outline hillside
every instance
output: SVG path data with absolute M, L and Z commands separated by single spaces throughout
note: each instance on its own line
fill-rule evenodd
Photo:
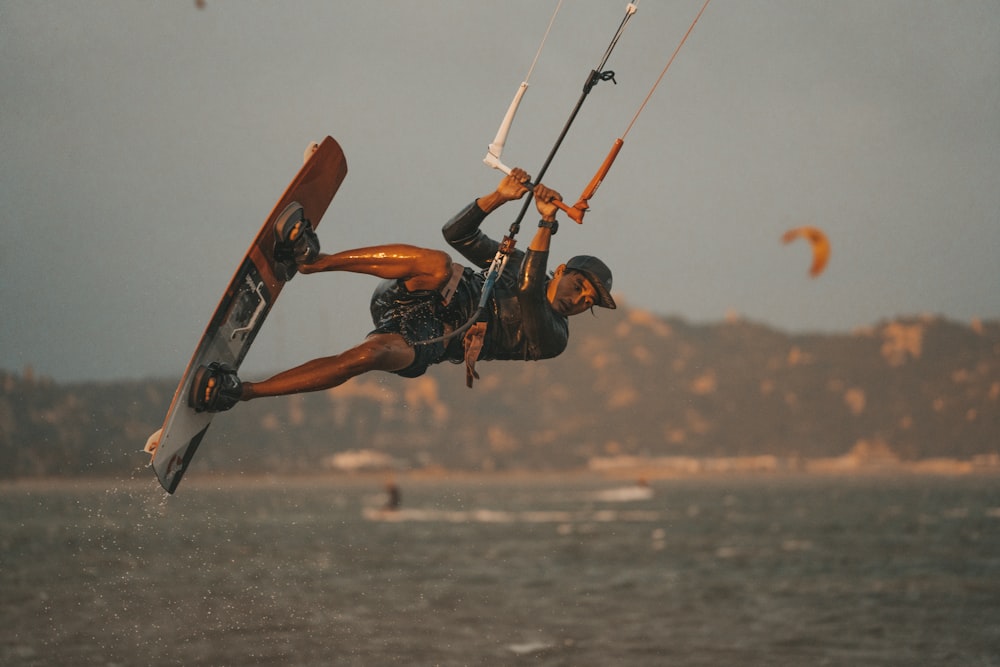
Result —
M 821 459 L 859 452 L 907 461 L 945 457 L 966 460 L 1000 452 L 1000 322 L 964 324 L 928 317 L 887 321 L 847 335 L 791 335 L 743 319 L 701 326 L 628 307 L 575 320 L 568 351 L 559 359 L 536 363 L 492 362 L 478 365 L 482 378 L 472 390 L 465 387 L 463 368 L 446 364 L 413 381 L 382 374 L 360 378 L 332 391 L 254 402 L 217 417 L 194 465 L 199 470 L 311 471 L 333 460 L 348 466 L 344 452 L 370 451 L 354 461 L 387 457 L 401 468 L 439 467 L 464 470 L 571 469 L 630 457 L 691 459 L 768 456 L 791 460 Z M 178 379 L 62 385 L 24 373 L 1 372 L 0 377 L 0 452 L 5 462 L 0 475 L 118 474 L 141 468 L 148 460 L 139 450 L 162 420 Z

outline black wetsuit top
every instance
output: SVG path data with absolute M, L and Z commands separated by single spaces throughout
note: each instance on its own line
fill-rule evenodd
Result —
M 478 229 L 487 216 L 474 201 L 445 224 L 442 231 L 446 241 L 479 269 L 465 268 L 454 295 L 446 306 L 439 292 L 410 292 L 397 280 L 385 280 L 373 294 L 371 308 L 376 332 L 399 332 L 415 349 L 417 356 L 415 363 L 398 374 L 408 377 L 420 376 L 429 365 L 447 360 L 457 363 L 465 360 L 461 334 L 444 343 L 420 345 L 419 341 L 441 336 L 445 329 L 454 330 L 466 323 L 476 311 L 485 281 L 482 269 L 488 269 L 500 244 Z M 568 319 L 552 310 L 545 294 L 547 283 L 546 266 L 549 252 L 525 251 L 514 248 L 487 302 L 483 318 L 488 324 L 479 360 L 536 360 L 554 357 L 563 352 L 568 342 Z

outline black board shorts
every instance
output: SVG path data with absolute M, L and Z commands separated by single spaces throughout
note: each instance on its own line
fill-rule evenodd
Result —
M 393 333 L 401 335 L 414 350 L 415 358 L 411 365 L 393 373 L 409 379 L 423 375 L 429 366 L 446 360 L 447 345 L 444 341 L 427 344 L 418 343 L 442 336 L 448 314 L 440 293 L 434 290 L 411 292 L 398 280 L 386 280 L 377 288 L 372 297 L 370 306 L 372 318 L 375 328 L 369 335 L 377 333 Z

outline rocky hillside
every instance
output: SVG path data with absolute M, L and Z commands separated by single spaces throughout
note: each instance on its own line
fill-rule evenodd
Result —
M 847 335 L 790 335 L 743 319 L 700 326 L 631 308 L 575 319 L 569 350 L 559 359 L 535 363 L 480 363 L 481 381 L 468 390 L 461 366 L 441 365 L 415 381 L 382 374 L 365 376 L 329 392 L 257 401 L 217 417 L 194 465 L 202 470 L 293 471 L 391 461 L 396 466 L 485 470 L 578 468 L 608 457 L 743 457 L 767 455 L 795 461 L 839 456 L 861 448 L 907 461 L 940 457 L 966 459 L 1000 452 L 1000 322 L 962 324 L 931 317 L 887 321 Z M 0 452 L 5 460 L 0 476 L 119 473 L 143 467 L 149 458 L 138 451 L 162 420 L 178 379 L 60 386 L 44 379 L 9 372 L 0 374 Z

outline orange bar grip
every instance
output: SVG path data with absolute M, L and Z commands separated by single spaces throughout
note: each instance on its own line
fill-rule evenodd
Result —
M 570 206 L 559 200 L 552 200 L 556 207 L 564 212 L 573 220 L 579 224 L 582 224 L 583 216 L 586 211 L 586 208 L 581 209 L 576 206 Z
M 594 195 L 606 176 L 623 145 L 623 138 L 618 138 L 609 152 L 601 166 L 591 181 L 584 190 L 576 204 L 574 204 L 573 208 L 581 211 L 580 218 L 577 222 L 582 222 L 582 212 L 584 212 L 589 209 L 589 201 Z

